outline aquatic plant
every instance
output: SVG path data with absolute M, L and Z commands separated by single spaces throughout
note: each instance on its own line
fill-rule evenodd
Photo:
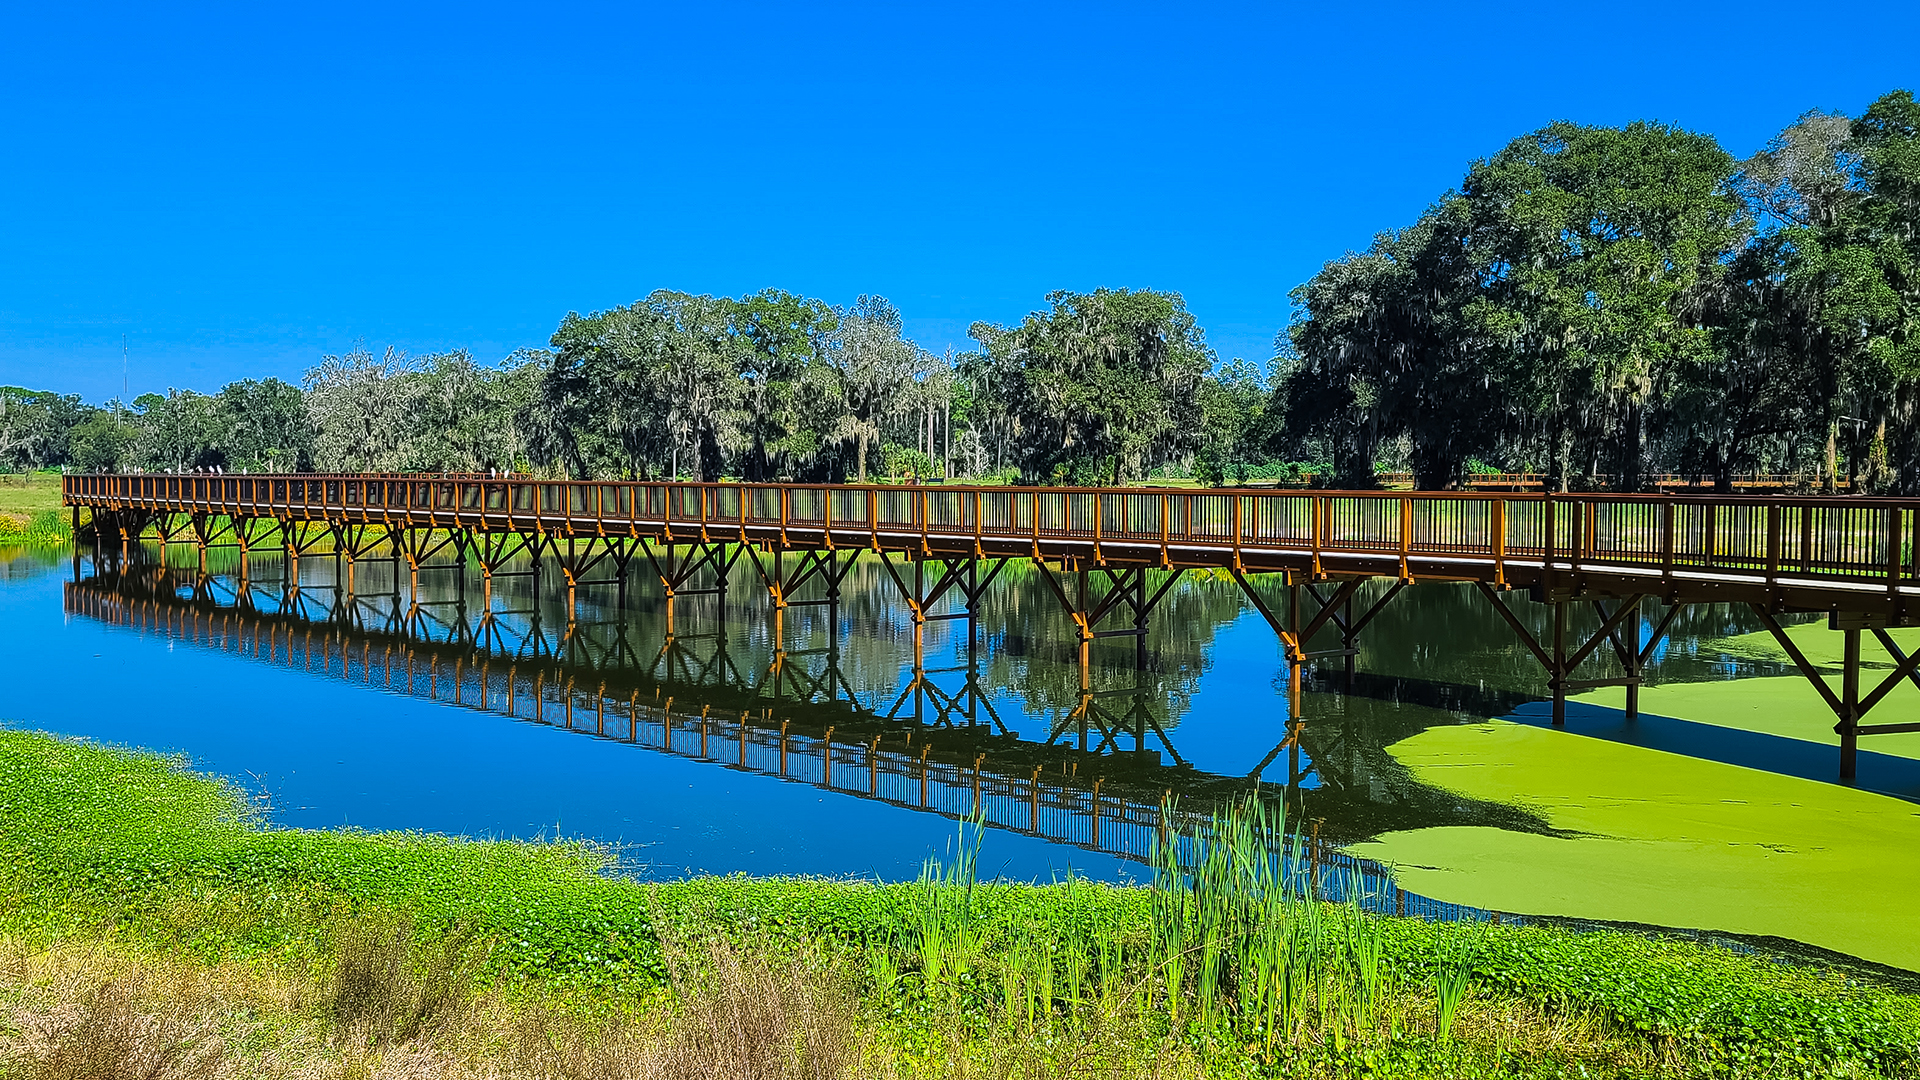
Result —
M 1435 933 L 1435 957 L 1432 979 L 1436 1005 L 1436 1034 L 1441 1043 L 1451 1042 L 1453 1026 L 1461 1003 L 1470 988 L 1474 955 L 1473 943 L 1465 934 L 1453 931 L 1441 932 Z

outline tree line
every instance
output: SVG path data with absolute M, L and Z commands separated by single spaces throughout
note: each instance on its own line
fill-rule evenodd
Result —
M 1920 492 L 1920 108 L 1902 90 L 1883 96 L 1858 117 L 1808 112 L 1749 160 L 1737 161 L 1709 136 L 1649 122 L 1613 128 L 1554 123 L 1480 161 L 1413 224 L 1331 262 L 1292 293 L 1292 316 L 1266 365 L 1218 358 L 1179 293 L 1123 289 L 1056 292 L 1016 325 L 973 324 L 969 351 L 934 355 L 905 336 L 899 309 L 876 295 L 843 307 L 773 289 L 732 299 L 662 290 L 630 305 L 563 318 L 548 344 L 487 365 L 464 351 L 413 357 L 392 349 L 324 357 L 296 386 L 275 379 L 241 380 L 208 395 L 180 389 L 96 407 L 57 393 L 0 387 L 0 468 L 535 472 L 564 476 L 818 481 L 958 477 L 1041 483 L 1116 484 L 1180 475 L 1214 484 L 1278 478 L 1366 488 L 1384 472 L 1412 471 L 1419 487 L 1446 488 L 1477 472 L 1542 472 L 1556 488 L 1642 489 L 1654 473 L 1679 472 L 1729 487 L 1738 472 L 1796 472 L 1860 490 Z
M 1069 483 L 1125 482 L 1197 469 L 1218 480 L 1270 456 L 1251 439 L 1209 440 L 1203 417 L 1231 426 L 1262 409 L 1270 392 L 1257 367 L 1240 360 L 1221 366 L 1179 294 L 1102 288 L 1090 293 L 1057 292 L 1017 326 L 974 325 L 975 352 L 935 355 L 905 337 L 900 311 L 882 297 L 864 296 L 845 308 L 773 289 L 735 299 L 661 290 L 632 305 L 563 318 L 546 349 L 523 350 L 492 366 L 464 351 L 418 356 L 361 349 L 321 359 L 296 386 L 275 379 L 242 380 L 211 394 L 177 390 L 97 407 L 52 393 L 0 387 L 0 468 L 297 471 L 529 471 L 577 477 L 864 481 L 872 477 L 967 477 Z M 1223 450 L 1245 450 L 1237 466 Z
M 1557 488 L 1609 485 L 1636 491 L 1654 471 L 1709 477 L 1726 489 L 1737 472 L 1801 470 L 1880 491 L 1920 492 L 1920 109 L 1909 91 L 1882 96 L 1859 117 L 1808 112 L 1748 161 L 1736 161 L 1709 136 L 1648 122 L 1613 128 L 1552 124 L 1473 164 L 1459 188 L 1442 195 L 1416 222 L 1328 265 L 1294 293 L 1296 316 L 1282 339 L 1275 409 L 1285 415 L 1285 439 L 1322 439 L 1337 476 L 1365 484 L 1383 455 L 1399 454 L 1422 487 L 1441 487 L 1483 463 L 1544 472 Z

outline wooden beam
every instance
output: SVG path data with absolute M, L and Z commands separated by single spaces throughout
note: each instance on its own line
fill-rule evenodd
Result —
M 1644 595 L 1636 595 L 1621 604 L 1588 642 L 1573 654 L 1566 663 L 1566 670 L 1571 671 L 1576 668 L 1604 641 L 1613 640 L 1613 633 L 1626 618 L 1637 610 L 1639 603 L 1645 599 Z
M 1554 671 L 1554 663 L 1529 629 L 1521 623 L 1487 582 L 1476 582 L 1477 587 L 1535 656 L 1538 661 L 1551 673 Z
M 1801 651 L 1771 614 L 1762 605 L 1752 604 L 1752 608 L 1808 680 L 1812 683 L 1833 712 L 1844 722 L 1847 718 L 1845 706 L 1813 665 L 1809 662 Z
M 1855 717 L 1856 721 L 1865 715 L 1876 705 L 1900 682 L 1915 675 L 1916 668 L 1920 668 L 1920 650 L 1913 654 L 1902 657 L 1896 667 L 1869 696 L 1859 703 Z

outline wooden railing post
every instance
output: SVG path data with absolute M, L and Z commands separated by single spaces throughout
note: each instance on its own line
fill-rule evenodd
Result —
M 1241 557 L 1242 511 L 1242 498 L 1237 494 L 1228 496 L 1232 501 L 1231 525 L 1233 534 L 1232 544 L 1233 556 L 1233 568 L 1237 570 L 1243 568 Z
M 1662 504 L 1662 574 L 1670 577 L 1673 572 L 1674 558 L 1676 504 L 1670 496 Z
M 1312 557 L 1311 566 L 1311 577 L 1316 580 L 1323 577 L 1321 557 L 1324 544 L 1324 528 L 1326 509 L 1324 497 L 1312 494 L 1309 498 L 1310 528 Z
M 1887 518 L 1886 534 L 1887 544 L 1886 571 L 1886 585 L 1889 593 L 1897 594 L 1900 586 L 1900 573 L 1903 561 L 1901 524 L 1903 515 L 1902 509 L 1896 505 L 1889 505 L 1885 511 Z
M 1506 583 L 1505 570 L 1506 544 L 1506 513 L 1507 499 L 1503 497 L 1494 501 L 1492 509 L 1492 524 L 1493 528 L 1492 549 L 1494 564 L 1494 584 L 1504 587 Z
M 1766 582 L 1770 589 L 1776 584 L 1781 557 L 1781 546 L 1783 507 L 1777 502 L 1768 502 L 1767 514 Z
M 1409 572 L 1409 556 L 1412 544 L 1412 528 L 1413 518 L 1412 509 L 1413 499 L 1402 496 L 1400 500 L 1400 527 L 1399 560 L 1400 579 L 1404 582 L 1411 580 Z

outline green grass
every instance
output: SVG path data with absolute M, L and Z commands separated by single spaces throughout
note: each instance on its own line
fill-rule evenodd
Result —
M 70 517 L 61 504 L 61 478 L 59 473 L 28 473 L 24 474 L 0 474 L 0 544 L 17 543 L 53 544 L 69 542 L 72 538 Z
M 38 514 L 47 511 L 59 511 L 61 507 L 61 474 L 53 472 L 10 474 L 0 473 L 0 514 L 14 517 L 23 523 Z
M 607 856 L 587 845 L 475 842 L 428 835 L 275 829 L 258 820 L 230 786 L 158 757 L 0 729 L 0 934 L 35 942 L 87 941 L 177 961 L 305 971 L 326 963 L 343 919 L 399 919 L 430 940 L 457 931 L 487 943 L 480 977 L 497 989 L 630 1004 L 672 990 L 674 944 L 723 937 L 753 951 L 819 950 L 856 975 L 862 1020 L 886 1050 L 893 1074 L 922 1072 L 935 1033 L 974 1046 L 1059 1046 L 1096 1037 L 1197 1056 L 1208 1074 L 1315 1076 L 1909 1075 L 1920 1042 L 1920 1001 L 1891 989 L 1680 941 L 1617 933 L 1575 934 L 1547 928 L 1449 927 L 1372 916 L 1299 898 L 1253 858 L 1245 818 L 1184 841 L 1199 870 L 1138 889 L 1075 882 L 1041 887 L 978 882 L 962 862 L 935 865 L 921 882 L 893 885 L 808 879 L 700 878 L 651 885 L 609 874 Z

